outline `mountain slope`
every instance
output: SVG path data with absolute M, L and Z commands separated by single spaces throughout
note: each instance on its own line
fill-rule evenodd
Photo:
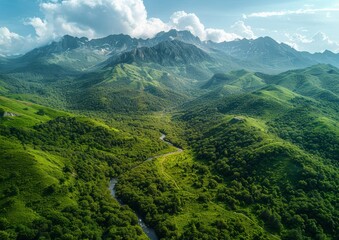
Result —
M 286 72 L 273 77 L 270 81 L 272 83 L 283 86 L 302 95 L 324 100 L 339 103 L 339 69 L 336 68 L 330 65 L 317 65 L 315 66 L 300 70 Z
M 202 41 L 187 31 L 169 30 L 171 31 L 158 33 L 155 37 L 148 39 L 137 39 L 124 34 L 112 35 L 98 39 L 79 38 L 66 35 L 58 41 L 50 43 L 50 44 L 33 50 L 21 57 L 14 59 L 5 59 L 10 61 L 0 65 L 0 69 L 11 70 L 24 67 L 31 62 L 46 62 L 60 66 L 65 69 L 75 71 L 87 71 L 95 68 L 110 57 L 119 55 L 141 47 L 152 47 L 167 41 L 178 41 L 193 45 L 207 52 L 220 60 L 232 66 L 231 70 L 235 70 L 241 68 L 245 68 L 254 71 L 260 71 L 270 73 L 275 73 L 292 69 L 310 66 L 317 63 L 331 64 L 335 66 L 339 67 L 339 55 L 328 51 L 321 53 L 312 54 L 305 52 L 299 52 L 285 44 L 280 44 L 268 37 L 263 37 L 253 40 L 244 39 L 220 43 Z M 233 68 L 231 62 L 232 58 L 237 63 Z
M 319 64 L 304 69 L 287 71 L 277 75 L 270 75 L 259 73 L 254 73 L 243 70 L 234 71 L 224 74 L 215 74 L 211 79 L 201 86 L 202 89 L 210 90 L 214 93 L 221 94 L 228 94 L 248 92 L 261 88 L 268 84 L 273 85 L 281 86 L 303 96 L 331 102 L 338 103 L 339 83 L 338 74 L 339 76 L 339 69 L 330 65 Z
M 173 29 L 167 32 L 159 32 L 153 39 L 154 42 L 158 43 L 166 41 L 171 41 L 175 40 L 198 46 L 202 46 L 202 43 L 200 39 L 192 34 L 190 31 L 178 31 Z
M 239 91 L 248 91 L 257 89 L 267 84 L 265 82 L 263 79 L 263 75 L 258 73 L 253 73 L 243 70 L 239 70 L 237 71 L 233 71 L 229 73 L 225 74 L 215 74 L 209 81 L 204 84 L 201 88 L 204 89 L 214 90 L 223 88 L 224 89 L 235 87 L 239 89 Z
M 146 66 L 139 66 L 128 64 L 119 64 L 112 68 L 102 71 L 84 75 L 80 77 L 70 84 L 64 89 L 64 93 L 70 108 L 75 109 L 112 112 L 111 111 L 123 113 L 132 112 L 136 113 L 145 112 L 159 111 L 169 107 L 175 106 L 187 100 L 189 96 L 187 89 L 188 87 L 184 80 L 175 75 L 170 75 L 165 71 L 159 70 Z
M 179 119 L 187 125 L 187 131 L 185 135 L 198 159 L 225 181 L 223 190 L 219 189 L 218 193 L 213 199 L 217 202 L 223 203 L 236 211 L 247 209 L 247 215 L 260 221 L 267 230 L 285 239 L 315 238 L 320 237 L 334 239 L 338 236 L 339 212 L 335 210 L 337 202 L 335 195 L 339 186 L 338 178 L 339 140 L 339 132 L 336 126 L 339 120 L 337 114 L 338 106 L 320 103 L 316 100 L 302 96 L 283 87 L 274 85 L 269 85 L 252 92 L 211 98 L 202 98 L 186 105 L 184 112 Z M 317 66 L 304 71 L 310 72 L 317 71 Z M 313 198 L 314 194 L 320 194 L 317 198 Z
M 217 44 L 213 44 L 213 48 L 214 47 L 221 50 L 226 54 L 244 61 L 255 63 L 257 64 L 257 69 L 250 69 L 256 71 L 262 71 L 266 72 L 270 70 L 270 68 L 272 72 L 282 71 L 290 69 L 300 68 L 312 65 L 317 63 L 317 61 L 304 55 L 302 52 L 299 52 L 287 45 L 283 43 L 279 44 L 271 38 L 267 37 L 261 37 L 254 40 L 249 40 L 245 39 L 228 42 L 221 43 Z
M 113 57 L 106 62 L 108 62 L 107 66 L 112 66 L 116 65 L 120 63 L 131 63 L 135 62 L 140 63 L 155 63 L 159 64 L 163 66 L 176 66 L 186 64 L 192 64 L 205 61 L 212 61 L 212 58 L 206 53 L 200 49 L 193 45 L 184 43 L 176 40 L 171 41 L 165 41 L 160 43 L 153 47 L 147 47 L 137 48 L 129 52 L 124 53 L 117 57 Z
M 160 237 L 167 239 L 219 239 L 225 236 L 232 238 L 285 239 L 336 239 L 338 235 L 339 213 L 335 206 L 339 203 L 336 197 L 339 186 L 338 178 L 339 134 L 336 125 L 339 119 L 331 107 L 324 105 L 318 101 L 293 92 L 281 86 L 267 85 L 259 89 L 245 93 L 193 101 L 182 108 L 175 115 L 175 124 L 183 128 L 181 135 L 184 140 L 184 152 L 164 156 L 148 161 L 134 169 L 123 174 L 117 187 L 117 193 L 121 199 L 142 215 L 147 223 L 154 227 Z
M 70 36 L 64 36 L 60 41 L 35 49 L 21 57 L 4 59 L 0 65 L 0 71 L 3 77 L 2 88 L 7 88 L 1 92 L 28 100 L 61 108 L 69 107 L 76 108 L 70 89 L 74 87 L 83 87 L 84 91 L 83 98 L 88 94 L 95 97 L 100 96 L 99 105 L 106 108 L 115 104 L 106 104 L 102 95 L 95 85 L 102 81 L 101 86 L 114 79 L 119 79 L 106 88 L 113 87 L 125 91 L 120 94 L 112 90 L 108 91 L 103 95 L 113 93 L 114 99 L 125 94 L 132 96 L 134 90 L 143 90 L 136 95 L 143 95 L 130 103 L 133 109 L 140 107 L 146 110 L 153 102 L 160 101 L 162 107 L 149 107 L 158 110 L 166 106 L 170 106 L 168 99 L 180 99 L 175 104 L 179 103 L 188 97 L 200 95 L 201 90 L 206 91 L 212 90 L 205 87 L 213 81 L 206 82 L 212 77 L 215 85 L 222 77 L 217 73 L 234 70 L 243 69 L 274 73 L 309 65 L 321 61 L 335 63 L 338 55 L 328 51 L 321 54 L 311 54 L 296 51 L 284 44 L 279 44 L 272 39 L 267 37 L 253 40 L 240 40 L 222 43 L 204 42 L 187 31 L 180 31 L 172 30 L 168 32 L 162 32 L 150 39 L 138 39 L 125 35 L 112 35 L 99 39 L 78 38 Z M 239 83 L 224 84 L 224 88 L 214 87 L 215 94 L 224 94 L 245 92 L 263 86 L 260 79 L 264 76 L 250 74 L 243 78 L 252 78 L 252 82 L 245 86 Z M 318 84 L 323 90 L 318 97 L 331 99 L 336 102 L 337 96 L 331 89 L 325 88 Z M 309 83 L 305 82 L 304 90 L 309 92 L 304 94 L 313 95 L 307 84 L 312 84 L 317 80 L 313 80 Z M 128 68 L 127 73 L 118 74 L 124 65 Z M 151 68 L 154 73 L 152 77 L 147 76 Z M 88 105 L 88 101 L 79 100 L 82 105 Z M 286 78 L 298 78 L 298 76 L 286 76 Z M 292 85 L 286 80 L 285 86 Z M 315 77 L 308 75 L 310 79 Z M 87 87 L 83 86 L 86 81 Z M 97 75 L 98 77 L 87 77 Z
M 334 66 L 339 67 L 338 63 L 339 61 L 339 55 L 338 53 L 334 53 L 328 50 L 326 50 L 322 53 L 315 53 L 310 55 L 309 58 L 314 59 L 319 63 L 323 63 L 330 64 Z M 310 54 L 304 53 L 305 55 L 309 55 Z
M 6 115 L 0 114 L 0 157 L 1 161 L 0 172 L 0 191 L 1 195 L 0 204 L 0 233 L 1 239 L 27 239 L 52 238 L 98 239 L 121 238 L 148 239 L 138 224 L 138 217 L 128 208 L 122 206 L 110 196 L 108 188 L 109 179 L 137 164 L 160 151 L 166 151 L 169 146 L 157 140 L 158 130 L 151 129 L 139 132 L 137 124 L 129 128 L 127 122 L 122 129 L 117 129 L 100 121 L 50 109 L 39 105 L 0 97 L 0 113 L 6 112 Z
M 316 65 L 305 69 L 293 70 L 274 75 L 238 70 L 221 74 L 243 62 L 228 56 L 222 61 L 222 50 L 206 48 L 207 44 L 185 33 L 172 32 L 158 34 L 157 39 L 182 38 L 191 43 L 172 40 L 146 46 L 151 40 L 138 41 L 127 36 L 110 36 L 95 43 L 82 39 L 71 39 L 46 51 L 0 75 L 0 94 L 20 99 L 29 99 L 91 116 L 90 118 L 0 96 L 0 206 L 0 238 L 21 239 L 100 239 L 105 238 L 142 239 L 146 237 L 137 224 L 138 220 L 129 207 L 136 211 L 164 239 L 337 239 L 339 222 L 338 202 L 339 116 L 338 95 L 339 69 L 328 65 Z M 298 53 L 270 39 L 259 39 L 252 48 L 249 43 L 247 48 L 253 55 L 246 65 L 266 67 L 271 63 L 273 68 L 296 66 L 293 61 L 277 64 L 283 57 Z M 67 63 L 87 57 L 87 52 L 98 51 L 111 61 L 105 68 L 97 58 L 101 64 L 81 70 L 81 63 L 67 68 Z M 121 206 L 109 195 L 107 185 L 111 177 L 118 177 L 119 181 L 116 186 L 117 196 L 127 205 Z M 175 148 L 162 141 L 164 136 L 176 146 L 181 146 L 183 151 L 172 152 Z M 264 63 L 271 56 L 278 62 Z M 243 54 L 242 59 L 251 57 Z

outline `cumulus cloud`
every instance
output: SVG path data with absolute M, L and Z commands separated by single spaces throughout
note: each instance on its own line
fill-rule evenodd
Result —
M 285 35 L 288 39 L 289 40 L 285 42 L 298 50 L 304 51 L 315 52 L 322 52 L 327 49 L 332 51 L 337 52 L 339 51 L 339 42 L 334 41 L 329 38 L 326 34 L 322 32 L 317 32 L 314 36 L 310 37 L 300 34 L 285 34 Z
M 41 9 L 46 19 L 32 18 L 25 23 L 34 27 L 39 40 L 42 41 L 55 38 L 67 34 L 75 36 L 85 36 L 89 38 L 94 38 L 101 37 L 116 33 L 122 33 L 130 35 L 134 37 L 141 37 L 143 38 L 152 37 L 157 33 L 161 31 L 167 31 L 172 28 L 180 30 L 188 30 L 193 34 L 204 40 L 211 40 L 219 42 L 233 40 L 240 37 L 238 34 L 228 33 L 221 29 L 206 28 L 196 14 L 183 11 L 177 11 L 170 16 L 169 22 L 164 22 L 157 18 L 148 18 L 146 10 L 142 0 L 64 0 L 60 2 L 41 3 Z
M 233 32 L 227 32 L 223 29 L 207 28 L 200 20 L 196 14 L 183 11 L 178 11 L 172 14 L 167 22 L 157 18 L 149 18 L 146 9 L 142 0 L 51 0 L 40 3 L 40 7 L 43 17 L 34 17 L 26 19 L 25 25 L 33 27 L 36 35 L 23 37 L 11 32 L 6 28 L 1 28 L 2 33 L 0 37 L 0 49 L 1 53 L 14 51 L 22 53 L 29 48 L 33 48 L 42 45 L 46 44 L 67 34 L 72 36 L 94 38 L 104 37 L 111 34 L 116 34 L 123 33 L 136 37 L 147 38 L 152 37 L 157 33 L 161 31 L 167 31 L 173 28 L 179 30 L 188 30 L 202 40 L 211 40 L 216 42 L 229 41 L 239 38 L 253 38 L 254 34 L 250 27 L 245 25 L 242 21 L 236 22 L 231 29 Z M 26 44 L 16 44 L 21 40 Z M 20 49 L 16 45 L 26 45 Z
M 178 11 L 173 13 L 167 20 L 155 18 L 150 18 L 147 13 L 143 0 L 39 0 L 42 17 L 34 17 L 26 19 L 24 24 L 33 27 L 36 33 L 31 36 L 22 36 L 9 30 L 4 26 L 0 26 L 0 54 L 4 55 L 22 53 L 55 40 L 66 34 L 80 37 L 97 38 L 106 36 L 112 34 L 124 33 L 135 37 L 147 38 L 152 37 L 157 33 L 161 31 L 167 31 L 173 28 L 179 30 L 188 30 L 198 37 L 202 40 L 211 40 L 216 42 L 229 41 L 240 38 L 246 38 L 253 39 L 257 36 L 251 27 L 246 24 L 255 18 L 257 22 L 259 17 L 267 23 L 266 18 L 284 16 L 290 18 L 297 18 L 298 22 L 304 19 L 306 13 L 314 20 L 319 18 L 324 19 L 335 27 L 336 22 L 335 15 L 339 10 L 338 3 L 331 8 L 316 8 L 311 5 L 305 5 L 301 8 L 296 10 L 257 12 L 242 15 L 242 21 L 235 22 L 228 30 L 212 28 L 206 27 L 195 13 L 188 13 L 184 11 Z M 305 50 L 314 52 L 328 49 L 337 52 L 339 51 L 339 43 L 334 41 L 321 32 L 313 36 L 308 32 L 303 32 L 296 30 L 297 33 L 293 34 L 286 28 L 284 29 L 290 33 L 285 35 L 283 31 L 277 32 L 255 28 L 257 35 L 270 35 L 280 40 L 300 50 Z M 288 21 L 284 21 L 284 26 L 288 25 Z M 315 14 L 319 15 L 315 19 Z
M 235 33 L 245 38 L 251 39 L 255 38 L 255 36 L 254 32 L 253 32 L 251 27 L 246 25 L 245 24 L 243 21 L 236 21 L 231 27 L 231 28 L 233 31 Z
M 206 39 L 206 37 L 205 26 L 201 23 L 199 18 L 193 13 L 187 13 L 184 11 L 180 11 L 173 13 L 171 17 L 169 18 L 171 19 L 170 24 L 175 28 L 179 30 L 188 30 L 193 34 L 197 36 L 202 39 Z
M 44 19 L 36 18 L 31 18 L 27 23 L 35 28 L 36 34 L 40 40 L 51 39 L 67 34 L 75 36 L 85 36 L 89 38 L 103 37 L 115 33 L 124 33 L 136 37 L 149 37 L 153 35 L 158 31 L 167 30 L 167 26 L 159 19 L 151 18 L 147 18 L 147 12 L 142 0 L 64 0 L 57 2 L 42 3 L 40 6 L 44 15 Z
M 205 28 L 204 24 L 202 24 L 199 18 L 193 13 L 187 13 L 184 11 L 180 11 L 173 13 L 168 24 L 170 28 L 173 28 L 179 30 L 188 30 L 193 34 L 197 36 L 202 40 L 211 40 L 216 42 L 229 41 L 239 38 L 241 38 L 242 37 L 238 35 L 233 33 L 228 33 L 222 29 L 206 28 Z
M 4 27 L 1 27 L 0 30 L 0 45 L 4 45 L 9 44 L 13 41 L 20 39 L 20 36 L 18 34 L 11 32 L 8 28 Z
M 122 33 L 130 35 L 134 37 L 141 37 L 143 38 L 152 37 L 157 33 L 161 31 L 167 31 L 173 28 L 179 30 L 188 30 L 203 40 L 212 40 L 217 42 L 234 40 L 234 39 L 248 36 L 248 32 L 244 35 L 240 35 L 232 33 L 228 33 L 221 29 L 206 28 L 197 15 L 183 11 L 177 11 L 170 16 L 169 22 L 164 22 L 157 18 L 148 18 L 146 10 L 142 0 L 63 0 L 44 3 L 40 5 L 42 11 L 44 15 L 44 19 L 38 18 L 31 18 L 25 23 L 34 27 L 39 42 L 47 42 L 48 40 L 55 39 L 66 34 L 74 36 L 85 36 L 89 38 L 96 38 L 105 36 L 116 33 Z
M 14 55 L 26 50 L 29 44 L 25 44 L 25 40 L 23 37 L 16 33 L 12 32 L 6 27 L 0 27 L 0 55 Z M 27 39 L 28 42 L 31 39 Z
M 209 40 L 216 42 L 231 41 L 233 40 L 242 38 L 242 37 L 234 33 L 230 33 L 223 31 L 225 30 L 219 29 L 207 28 L 206 31 L 206 39 Z
M 24 24 L 26 25 L 30 25 L 34 27 L 36 34 L 37 41 L 44 41 L 45 39 L 49 39 L 52 35 L 53 37 L 53 29 L 49 28 L 47 22 L 39 18 L 34 17 L 27 20 Z

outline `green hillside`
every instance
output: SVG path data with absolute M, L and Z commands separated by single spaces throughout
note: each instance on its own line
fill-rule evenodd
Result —
M 115 237 L 141 239 L 147 239 L 137 223 L 138 219 L 128 207 L 122 207 L 110 196 L 108 188 L 109 177 L 116 176 L 120 173 L 160 151 L 166 151 L 167 145 L 156 140 L 159 133 L 155 129 L 132 135 L 125 131 L 121 131 L 102 122 L 57 111 L 37 105 L 1 97 L 1 112 L 6 114 L 0 118 L 1 185 L 0 189 L 1 221 L 0 229 L 1 239 L 39 239 L 43 238 L 92 239 L 97 239 Z M 123 128 L 133 132 L 139 127 L 135 126 Z
M 98 41 L 66 36 L 61 43 L 54 43 L 15 60 L 0 72 L 0 239 L 148 239 L 138 222 L 139 215 L 149 227 L 154 229 L 159 239 L 306 239 L 339 239 L 339 176 L 338 172 L 339 146 L 339 69 L 329 65 L 317 65 L 303 69 L 291 70 L 275 75 L 240 70 L 242 62 L 229 56 L 221 57 L 225 51 L 237 50 L 227 43 L 223 43 L 224 48 L 209 48 L 197 38 L 185 37 L 197 45 L 169 40 L 164 33 L 157 36 L 167 41 L 133 39 L 127 36 L 112 36 Z M 286 59 L 284 52 L 295 54 L 293 50 L 270 39 L 259 39 L 258 46 L 264 49 L 268 40 L 271 47 L 278 47 L 277 57 L 270 65 L 280 68 L 279 59 Z M 117 179 L 116 194 L 122 205 L 111 196 L 108 186 L 112 178 Z M 109 57 L 99 52 L 108 48 L 115 49 Z M 294 61 L 305 58 L 298 55 L 286 65 L 296 66 Z M 235 44 L 245 44 L 253 52 L 250 42 L 241 40 Z M 246 70 L 256 63 L 245 62 Z M 267 59 L 271 52 L 266 50 L 263 60 Z M 259 58 L 254 56 L 260 66 L 264 68 Z M 100 49 L 101 40 L 107 48 Z M 114 43 L 119 45 L 119 49 L 113 47 Z
M 325 99 L 314 98 L 275 84 L 266 85 L 253 91 L 220 95 L 215 94 L 217 87 L 209 93 L 186 104 L 175 116 L 173 120 L 183 129 L 182 138 L 186 140 L 184 152 L 158 158 L 122 175 L 118 188 L 118 193 L 121 198 L 142 215 L 147 222 L 155 228 L 160 237 L 180 239 L 219 239 L 226 236 L 232 239 L 337 239 L 339 218 L 337 193 L 339 189 L 338 172 L 339 147 L 338 128 L 338 106 Z M 222 86 L 226 80 L 244 86 L 242 76 L 247 72 L 239 72 L 239 83 L 224 76 Z M 266 82 L 271 79 L 267 75 Z M 237 75 L 232 71 L 231 76 Z
M 317 65 L 312 67 L 300 70 L 293 71 L 289 71 L 278 75 L 272 78 L 271 82 L 285 87 L 300 94 L 318 99 L 335 102 L 338 103 L 339 99 L 339 74 L 338 69 L 330 65 Z
M 128 64 L 120 64 L 109 70 L 96 74 L 92 73 L 81 77 L 80 81 L 76 81 L 70 86 L 65 87 L 66 94 L 72 108 L 84 110 L 95 110 L 121 112 L 137 112 L 158 111 L 170 106 L 173 106 L 181 103 L 188 99 L 186 83 L 175 75 L 172 77 L 168 72 L 148 67 L 144 67 Z
M 265 86 L 265 83 L 263 79 L 259 74 L 253 73 L 244 70 L 240 70 L 238 71 L 233 71 L 229 73 L 225 74 L 216 74 L 206 83 L 201 87 L 204 89 L 208 89 L 213 90 L 222 88 L 226 89 L 229 87 L 236 87 L 240 89 L 238 90 L 248 91 L 260 88 L 260 87 Z
M 192 108 L 190 104 L 188 112 L 182 115 L 181 120 L 186 122 L 189 130 L 186 135 L 198 159 L 218 176 L 223 177 L 226 184 L 223 194 L 215 199 L 234 209 L 245 209 L 269 231 L 280 235 L 285 239 L 303 239 L 308 236 L 312 239 L 325 238 L 331 236 L 335 239 L 338 234 L 337 229 L 339 212 L 335 210 L 338 203 L 336 195 L 338 191 L 338 175 L 339 143 L 337 106 L 324 104 L 292 92 L 283 87 L 271 85 L 250 93 L 220 98 L 209 103 L 204 100 L 200 107 Z M 259 198 L 254 197 L 257 190 Z

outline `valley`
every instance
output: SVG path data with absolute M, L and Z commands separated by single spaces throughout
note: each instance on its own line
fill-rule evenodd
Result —
M 339 235 L 339 164 L 339 55 L 327 52 L 316 54 L 297 51 L 268 37 L 251 40 L 246 39 L 220 43 L 202 41 L 187 31 L 172 31 L 159 33 L 152 39 L 138 39 L 122 34 L 93 40 L 69 36 L 16 58 L 8 58 L 0 67 L 0 239 L 149 239 L 139 224 L 139 217 L 161 239 L 336 239 Z M 109 186 L 111 179 L 119 180 Z

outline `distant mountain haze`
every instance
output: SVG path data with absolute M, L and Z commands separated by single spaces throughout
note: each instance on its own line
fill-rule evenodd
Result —
M 46 61 L 70 69 L 79 71 L 85 71 L 93 68 L 105 66 L 104 62 L 119 62 L 124 58 L 131 57 L 132 52 L 137 53 L 136 62 L 145 50 L 149 53 L 144 57 L 150 57 L 147 61 L 152 59 L 149 55 L 153 51 L 159 52 L 161 48 L 167 48 L 165 56 L 158 56 L 158 61 L 169 64 L 172 61 L 164 58 L 171 57 L 177 54 L 175 49 L 182 51 L 182 56 L 178 58 L 178 62 L 184 62 L 188 60 L 183 58 L 183 55 L 193 53 L 188 51 L 189 48 L 187 44 L 193 45 L 206 53 L 200 52 L 200 58 L 205 58 L 206 60 L 217 59 L 221 64 L 224 63 L 229 66 L 230 58 L 236 65 L 231 67 L 234 70 L 243 68 L 253 71 L 258 71 L 270 73 L 276 73 L 292 69 L 307 67 L 318 63 L 331 64 L 339 68 L 339 55 L 329 51 L 313 54 L 306 52 L 300 52 L 283 43 L 278 43 L 273 39 L 269 37 L 261 37 L 254 40 L 245 39 L 226 42 L 217 43 L 210 41 L 202 41 L 188 31 L 184 31 L 170 30 L 171 31 L 158 33 L 154 38 L 148 39 L 137 39 L 124 34 L 112 35 L 98 39 L 79 38 L 66 35 L 59 41 L 33 50 L 20 57 L 13 59 L 8 59 L 12 62 L 22 65 L 26 62 L 40 61 L 42 58 Z M 171 46 L 159 43 L 173 41 L 177 41 Z M 186 43 L 185 48 L 179 42 Z M 0 63 L 7 58 L 1 58 Z

